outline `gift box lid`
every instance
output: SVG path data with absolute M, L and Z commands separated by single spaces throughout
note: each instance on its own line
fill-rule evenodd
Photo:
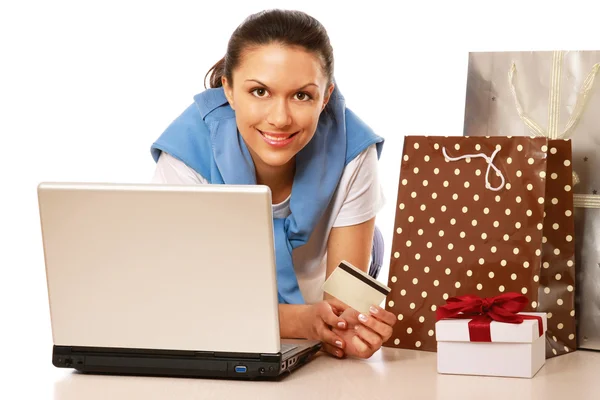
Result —
M 538 323 L 538 319 L 527 319 L 519 324 L 505 323 L 494 321 L 490 322 L 490 330 L 492 342 L 517 343 L 531 343 L 540 337 Z M 436 340 L 439 342 L 443 341 L 456 342 L 470 342 L 469 326 L 468 325 L 471 319 L 444 319 L 436 322 Z M 543 332 L 545 333 L 547 329 L 547 318 L 546 313 L 526 312 L 520 312 L 519 315 L 529 315 L 541 317 L 543 325 Z

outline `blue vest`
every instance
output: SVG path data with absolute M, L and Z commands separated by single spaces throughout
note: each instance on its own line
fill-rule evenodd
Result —
M 333 113 L 321 113 L 315 134 L 311 140 L 296 156 L 296 168 L 290 200 L 291 214 L 285 218 L 274 218 L 274 228 L 277 284 L 279 303 L 302 304 L 304 300 L 299 287 L 292 260 L 292 250 L 305 244 L 331 201 L 345 167 L 353 159 L 372 144 L 377 144 L 377 153 L 380 157 L 384 139 L 378 136 L 350 110 L 346 108 L 344 99 L 337 89 L 333 91 L 328 105 Z M 256 184 L 255 168 L 249 151 L 237 128 L 234 111 L 229 105 L 222 88 L 207 90 L 195 96 L 194 101 L 180 116 L 173 121 L 151 147 L 151 155 L 157 162 L 162 150 L 183 162 L 213 184 Z

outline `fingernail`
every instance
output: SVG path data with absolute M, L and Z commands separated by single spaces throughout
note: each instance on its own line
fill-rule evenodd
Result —
M 342 342 L 338 340 L 338 341 L 335 342 L 335 343 L 338 347 L 342 348 L 343 345 Z
M 373 306 L 370 307 L 370 312 L 373 314 L 377 314 L 378 312 L 377 308 L 376 308 Z
M 358 317 L 361 322 L 365 322 L 367 321 L 367 317 L 365 315 L 361 314 L 360 313 Z
M 336 351 L 336 356 L 341 358 L 342 356 L 342 352 L 340 351 Z
M 337 324 L 339 328 L 343 328 L 342 329 L 346 327 L 344 326 L 346 326 L 344 322 L 338 322 L 338 324 Z
M 355 325 L 354 328 L 355 331 L 358 331 L 359 327 L 359 325 Z

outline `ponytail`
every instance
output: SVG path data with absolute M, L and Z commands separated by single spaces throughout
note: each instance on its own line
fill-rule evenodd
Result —
M 222 78 L 225 74 L 225 57 L 224 57 L 212 66 L 205 76 L 204 80 L 205 88 L 206 90 L 206 79 L 210 74 L 209 82 L 210 88 L 217 88 L 222 86 Z

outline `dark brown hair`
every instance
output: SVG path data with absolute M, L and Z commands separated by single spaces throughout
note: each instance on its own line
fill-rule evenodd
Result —
M 316 54 L 321 58 L 323 71 L 328 79 L 328 87 L 333 81 L 334 64 L 333 51 L 327 32 L 320 22 L 314 18 L 300 11 L 282 10 L 278 9 L 259 12 L 248 17 L 233 33 L 229 41 L 225 57 L 216 63 L 207 73 L 205 77 L 205 88 L 206 86 L 206 79 L 210 74 L 210 88 L 222 87 L 221 79 L 224 75 L 231 84 L 232 81 L 232 72 L 239 64 L 244 51 L 249 48 L 276 43 L 286 46 L 298 46 Z

